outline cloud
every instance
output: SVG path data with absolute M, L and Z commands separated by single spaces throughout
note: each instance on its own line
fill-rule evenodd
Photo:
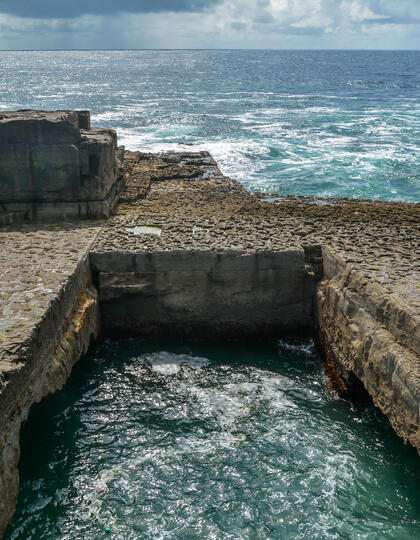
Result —
M 75 0 L 71 3 L 58 0 L 14 0 L 0 0 L 0 48 L 232 48 L 371 48 L 420 49 L 420 0 L 125 0 Z
M 102 15 L 113 15 L 121 13 L 142 13 L 171 12 L 199 12 L 211 6 L 221 0 L 67 0 L 63 1 L 59 0 L 0 0 L 0 13 L 18 16 L 25 18 L 43 18 L 41 19 L 75 18 L 85 15 L 93 14 Z
M 224 2 L 214 6 L 214 11 L 223 23 L 221 31 L 225 36 L 230 31 L 238 46 L 255 43 L 263 47 L 271 47 L 306 48 L 419 48 L 420 42 L 420 0 L 229 0 Z
M 247 24 L 243 22 L 232 22 L 231 24 L 231 28 L 235 30 L 239 30 L 241 31 L 247 28 Z

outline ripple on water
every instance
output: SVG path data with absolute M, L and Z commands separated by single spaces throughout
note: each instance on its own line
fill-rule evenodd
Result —
M 404 447 L 374 407 L 350 404 L 327 392 L 323 370 L 312 342 L 298 344 L 283 340 L 264 346 L 205 346 L 191 348 L 148 344 L 130 340 L 123 342 L 109 342 L 93 351 L 76 368 L 64 389 L 35 408 L 23 432 L 20 496 L 16 515 L 6 539 L 71 538 L 103 538 L 107 526 L 117 539 L 146 538 L 416 538 L 419 532 L 418 458 L 413 449 Z

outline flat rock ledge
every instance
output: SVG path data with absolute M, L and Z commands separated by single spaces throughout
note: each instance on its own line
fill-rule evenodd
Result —
M 125 152 L 125 183 L 113 216 L 106 220 L 33 224 L 10 224 L 0 228 L 0 471 L 0 534 L 4 531 L 13 514 L 18 488 L 19 432 L 32 404 L 62 387 L 73 365 L 102 331 L 106 335 L 170 336 L 184 339 L 255 338 L 285 334 L 315 332 L 328 363 L 333 364 L 343 387 L 349 389 L 360 380 L 378 407 L 387 415 L 396 432 L 420 452 L 420 294 L 419 241 L 420 205 L 412 204 L 294 197 L 247 192 L 237 181 L 224 177 L 208 152 L 152 154 Z

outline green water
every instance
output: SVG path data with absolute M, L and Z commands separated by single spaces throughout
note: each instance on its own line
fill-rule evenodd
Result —
M 370 405 L 354 405 L 329 393 L 321 363 L 312 345 L 298 346 L 279 341 L 265 345 L 195 346 L 152 345 L 132 340 L 122 342 L 107 342 L 80 361 L 64 389 L 35 407 L 23 431 L 20 492 L 17 512 L 5 539 L 196 539 L 394 538 L 399 540 L 420 538 L 420 460 L 414 450 L 402 444 L 381 414 Z

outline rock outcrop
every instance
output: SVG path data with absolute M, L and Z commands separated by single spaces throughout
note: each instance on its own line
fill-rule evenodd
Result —
M 351 391 L 351 387 L 360 381 L 375 403 L 387 416 L 397 434 L 420 450 L 420 317 L 396 296 L 389 296 L 380 284 L 370 282 L 352 264 L 346 263 L 342 257 L 327 247 L 323 247 L 324 277 L 317 290 L 318 319 L 317 323 L 320 340 L 324 355 L 334 364 L 346 387 Z
M 0 450 L 0 536 L 12 515 L 18 489 L 19 430 L 32 404 L 63 385 L 73 365 L 99 332 L 99 312 L 103 332 L 116 335 L 167 336 L 195 339 L 216 336 L 244 338 L 317 330 L 326 357 L 344 388 L 360 380 L 378 407 L 387 415 L 396 432 L 420 451 L 420 353 L 419 244 L 420 205 L 399 203 L 308 198 L 248 193 L 238 181 L 223 176 L 208 152 L 152 154 L 126 152 L 124 159 L 126 178 L 117 208 L 109 220 L 47 224 L 31 223 L 10 225 L 0 228 Z M 5 145 L 26 148 L 33 160 L 38 146 L 51 147 L 58 141 L 79 157 L 79 177 L 74 170 L 75 194 L 87 204 L 93 204 L 89 197 L 106 197 L 113 190 L 111 168 L 115 143 L 112 134 L 89 129 L 88 113 L 60 113 L 31 121 L 22 144 L 22 124 L 17 120 Z M 29 197 L 25 203 L 39 209 L 24 166 L 22 175 L 15 175 L 12 191 L 3 177 L 0 189 Z M 52 189 L 41 204 L 57 206 L 63 193 L 71 194 L 70 184 L 62 183 L 60 196 Z M 50 172 L 38 172 L 47 186 Z
M 82 256 L 73 267 L 73 271 L 56 290 L 48 289 L 46 293 L 39 290 L 38 294 L 49 299 L 46 308 L 37 308 L 38 315 L 30 313 L 26 321 L 24 316 L 10 318 L 11 326 L 21 323 L 21 335 L 6 341 L 4 337 L 5 333 L 0 334 L 0 538 L 13 515 L 17 498 L 19 485 L 18 466 L 20 454 L 20 430 L 30 411 L 30 407 L 51 393 L 62 388 L 68 377 L 73 366 L 88 349 L 89 345 L 98 338 L 100 323 L 98 293 L 91 283 L 85 245 Z M 37 309 L 30 305 L 27 311 L 31 312 Z M 31 297 L 37 303 L 36 293 Z M 20 289 L 12 286 L 16 292 Z
M 116 131 L 90 127 L 90 111 L 42 111 L 24 110 L 13 112 L 0 112 L 0 224 L 20 220 L 30 220 L 48 221 L 77 218 L 107 218 L 116 201 L 122 182 L 122 168 L 116 155 L 117 145 Z

